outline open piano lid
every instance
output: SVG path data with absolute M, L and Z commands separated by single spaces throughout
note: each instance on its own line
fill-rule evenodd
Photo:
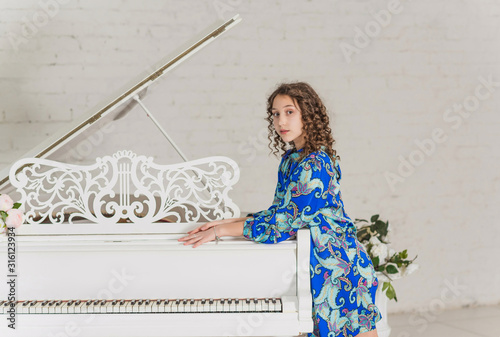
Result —
M 31 221 L 17 229 L 17 234 L 33 240 L 46 240 L 48 236 L 53 238 L 69 235 L 75 237 L 110 235 L 184 233 L 199 222 L 206 222 L 207 216 L 219 218 L 239 216 L 239 208 L 226 194 L 239 178 L 239 169 L 234 161 L 226 157 L 210 157 L 175 165 L 159 165 L 151 162 L 149 158 L 127 151 L 120 151 L 112 155 L 97 158 L 100 162 L 85 166 L 74 165 L 57 159 L 74 141 L 88 133 L 92 134 L 106 120 L 120 118 L 137 103 L 143 106 L 140 100 L 152 83 L 239 22 L 241 18 L 237 15 L 226 21 L 220 21 L 212 25 L 193 40 L 168 57 L 163 59 L 151 67 L 151 71 L 142 73 L 111 96 L 86 113 L 78 117 L 65 128 L 39 145 L 0 172 L 0 192 L 5 193 L 23 194 L 21 199 L 14 198 L 36 214 L 52 214 L 50 221 L 36 222 L 37 216 L 32 216 Z M 83 193 L 78 199 L 42 201 L 36 189 L 48 181 L 59 186 L 51 192 L 55 195 L 62 191 L 79 191 Z M 39 175 L 36 182 L 20 187 L 19 177 L 26 181 L 26 171 L 32 176 L 37 176 L 37 168 L 54 166 L 58 178 L 45 179 L 46 174 Z M 179 190 L 186 185 L 186 176 L 195 191 L 200 191 L 200 184 L 210 182 L 204 196 L 196 195 L 195 201 L 186 199 Z M 86 188 L 90 177 L 94 190 L 97 185 L 92 179 L 96 171 L 110 171 L 105 174 L 120 178 L 107 180 L 100 175 L 97 195 Z M 113 204 L 114 211 L 124 215 L 116 225 L 110 225 L 111 219 L 102 217 L 103 208 L 107 207 L 105 216 L 110 215 L 109 205 Z M 159 181 L 144 183 L 133 175 L 143 172 L 144 168 Z M 140 212 L 138 222 L 133 221 L 136 203 L 156 205 Z M 58 220 L 75 213 L 82 215 L 76 224 Z M 175 217 L 180 207 L 184 212 L 184 219 L 177 219 L 165 227 L 165 220 Z M 172 172 L 183 178 L 182 182 L 168 181 L 167 176 Z M 216 211 L 209 214 L 206 210 L 216 203 Z M 197 180 L 187 176 L 184 171 L 191 172 Z M 140 191 L 138 202 L 133 187 Z M 76 181 L 74 174 L 86 177 Z M 161 186 L 166 180 L 169 184 L 168 189 Z M 73 171 L 69 174 L 65 170 L 69 168 Z M 119 195 L 125 196 L 125 204 Z M 70 179 L 59 177 L 71 175 Z M 131 223 L 122 223 L 126 219 Z M 159 186 L 155 188 L 146 186 Z
M 189 57 L 207 45 L 220 35 L 241 21 L 239 14 L 226 21 L 220 20 L 209 27 L 189 43 L 183 46 L 173 53 L 152 66 L 152 71 L 142 73 L 107 99 L 103 101 L 86 113 L 78 117 L 66 127 L 55 134 L 18 159 L 27 158 L 50 158 L 50 155 L 62 147 L 77 136 L 92 126 L 94 123 L 113 112 L 119 114 L 131 104 L 135 95 L 142 95 L 153 82 L 163 75 L 177 66 Z M 8 193 L 13 189 L 9 182 L 9 172 L 13 162 L 0 172 L 0 190 L 4 193 Z

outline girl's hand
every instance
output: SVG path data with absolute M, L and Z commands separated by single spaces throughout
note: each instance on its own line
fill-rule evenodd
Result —
M 245 217 L 241 218 L 237 218 L 231 219 L 219 220 L 208 222 L 191 231 L 187 232 L 187 235 L 177 240 L 182 242 L 186 245 L 193 244 L 193 249 L 201 245 L 201 244 L 215 240 L 215 233 L 216 231 L 219 237 L 226 236 L 243 236 L 243 229 L 244 221 L 249 217 Z M 219 226 L 215 229 L 214 231 L 215 226 Z
M 204 225 L 192 231 L 187 233 L 190 234 L 177 240 L 184 243 L 184 245 L 188 245 L 193 244 L 193 249 L 207 242 L 214 241 L 215 239 L 215 231 L 210 228 L 216 225 L 212 222 Z M 204 231 L 200 229 L 207 225 L 210 225 Z

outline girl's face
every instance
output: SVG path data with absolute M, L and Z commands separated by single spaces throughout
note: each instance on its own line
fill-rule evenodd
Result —
M 284 142 L 294 142 L 296 149 L 300 149 L 305 145 L 305 141 L 303 129 L 302 117 L 301 112 L 296 101 L 289 96 L 285 95 L 277 95 L 274 99 L 272 107 L 274 129 L 281 137 Z

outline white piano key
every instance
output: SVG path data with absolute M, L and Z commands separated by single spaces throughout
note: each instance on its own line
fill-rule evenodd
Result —
M 265 302 L 261 299 L 258 299 L 256 305 L 256 311 L 258 312 L 262 312 L 263 310 L 263 302 Z
M 47 314 L 49 309 L 48 305 L 50 301 L 46 300 L 42 302 L 40 307 L 41 311 L 40 313 L 45 314 Z
M 199 313 L 203 312 L 202 309 L 203 309 L 201 304 L 201 300 L 197 299 L 195 300 L 194 301 L 194 308 L 195 312 Z
M 242 300 L 242 310 L 243 312 L 247 312 L 250 311 L 250 301 L 249 299 L 246 299 Z
M 38 301 L 31 307 L 30 311 L 30 315 L 32 313 L 37 314 L 41 314 L 42 312 L 42 308 L 41 306 L 43 301 Z
M 267 312 L 269 312 L 269 299 L 267 298 L 265 299 L 263 299 L 262 304 L 262 311 Z
M 278 299 L 274 298 L 272 298 L 270 302 L 270 307 L 272 312 L 277 312 L 281 311 L 280 303 Z
M 108 302 L 110 305 L 111 301 L 105 300 L 100 300 L 97 306 L 98 307 L 97 312 L 103 313 L 107 313 L 107 312 Z
M 229 306 L 228 311 L 231 312 L 236 312 L 236 301 L 235 299 L 231 299 L 229 303 Z
M 275 301 L 272 300 L 274 299 L 269 299 L 269 312 L 274 312 L 275 310 Z
M 199 305 L 200 308 L 200 312 L 209 312 L 210 310 L 210 306 L 207 299 L 201 299 Z
M 114 300 L 112 300 L 108 308 L 108 313 L 119 313 L 119 305 L 120 301 L 116 299 Z
M 105 308 L 105 313 L 108 314 L 113 314 L 116 305 L 113 305 L 114 300 L 107 300 L 106 303 L 107 301 Z
M 131 301 L 132 314 L 133 313 L 138 313 L 139 311 L 139 302 L 138 300 L 135 300 Z
M 17 313 L 22 314 L 28 314 L 29 312 L 29 305 L 30 301 L 24 301 L 17 306 Z M 1 302 L 0 305 L 1 307 Z
M 277 312 L 282 312 L 282 303 L 280 299 L 276 299 L 275 310 Z
M 90 306 L 92 302 L 92 301 L 88 300 L 90 301 L 82 301 L 78 307 L 79 310 L 77 311 L 81 314 L 86 314 L 90 310 Z
M 225 299 L 218 299 L 220 300 L 216 300 L 216 311 L 220 313 L 221 312 L 223 312 L 224 302 L 225 304 Z
M 157 312 L 159 313 L 163 313 L 165 312 L 165 308 L 167 304 L 166 300 L 162 299 L 158 299 L 160 300 L 157 300 Z
M 88 313 L 91 314 L 98 313 L 100 308 L 100 301 L 96 300 L 94 300 L 91 304 L 87 309 L 88 309 Z
M 56 301 L 54 309 L 54 313 L 57 314 L 61 314 L 63 313 L 63 309 L 64 303 L 62 300 L 57 300 L 59 301 Z
M 85 302 L 83 301 L 77 300 L 73 305 L 75 314 L 79 314 L 83 313 L 84 308 L 85 306 Z
M 154 313 L 158 313 L 160 312 L 159 305 L 161 304 L 161 300 L 153 300 L 151 304 L 151 312 Z
M 212 299 L 209 299 L 209 312 L 217 312 L 217 305 L 216 300 Z
M 174 300 L 176 301 L 172 302 L 171 307 L 171 312 L 179 312 L 179 310 L 180 300 Z
M 164 311 L 166 313 L 170 313 L 174 312 L 172 308 L 172 307 L 174 304 L 175 303 L 171 300 L 169 300 L 165 302 Z
M 89 313 L 100 313 L 100 311 L 101 301 L 99 300 L 94 300 L 94 301 L 91 306 L 91 312 Z
M 10 303 L 7 301 L 2 301 L 1 307 L 2 313 L 8 314 L 7 313 L 10 308 Z
M 55 314 L 55 305 L 56 301 L 49 301 L 49 303 L 47 305 L 47 313 L 51 314 Z
M 142 299 L 137 302 L 137 312 L 141 312 L 139 313 L 145 312 L 146 305 L 145 303 L 147 302 L 143 299 Z
M 132 313 L 132 305 L 130 300 L 122 300 L 120 303 L 120 313 Z
M 186 299 L 182 299 L 180 304 L 179 311 L 180 312 L 190 312 L 189 302 L 190 301 Z
M 116 304 L 114 313 L 124 313 L 126 310 L 126 304 L 127 304 L 126 300 L 121 299 L 117 301 L 117 304 Z
M 248 307 L 248 310 L 252 312 L 255 312 L 255 299 L 251 298 L 253 299 L 250 299 L 250 303 Z
M 244 301 L 245 300 L 238 299 L 234 302 L 236 302 L 236 311 L 239 312 L 243 312 L 244 310 L 244 305 L 243 307 Z
M 33 300 L 29 305 L 29 314 L 36 314 L 37 312 L 37 305 L 41 304 L 41 301 L 35 300 Z
M 103 314 L 107 313 L 107 307 L 108 301 L 106 300 L 102 300 L 97 304 L 97 308 L 96 313 L 100 313 Z
M 76 301 L 70 300 L 66 302 L 65 302 L 62 309 L 63 313 L 69 314 L 73 314 L 74 313 L 75 305 L 74 306 L 75 302 Z
M 17 303 L 18 302 L 12 302 L 6 301 L 6 303 L 4 303 L 4 311 L 7 315 L 9 310 L 10 311 L 13 307 L 16 313 L 18 312 Z
M 189 304 L 189 300 L 182 299 L 180 304 L 179 307 L 179 312 L 181 312 L 185 313 L 190 312 Z

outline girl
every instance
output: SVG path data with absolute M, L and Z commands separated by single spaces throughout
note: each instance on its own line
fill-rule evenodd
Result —
M 375 325 L 382 317 L 375 303 L 375 294 L 378 283 L 371 260 L 362 245 L 357 241 L 356 228 L 345 211 L 339 188 L 341 174 L 339 159 L 332 147 L 334 142 L 329 125 L 329 118 L 325 107 L 316 92 L 306 83 L 280 84 L 268 99 L 267 106 L 269 137 L 274 155 L 284 152 L 280 163 L 274 201 L 269 209 L 241 218 L 208 222 L 178 240 L 195 247 L 223 236 L 241 236 L 260 243 L 276 243 L 291 237 L 301 228 L 309 228 L 311 233 L 311 246 L 310 265 L 314 331 L 309 337 L 345 336 L 378 337 Z

